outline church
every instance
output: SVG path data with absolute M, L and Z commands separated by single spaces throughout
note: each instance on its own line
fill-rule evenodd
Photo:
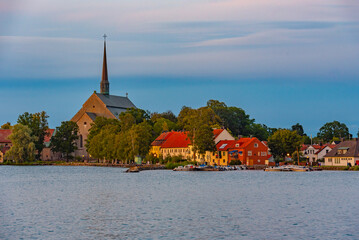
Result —
M 136 106 L 131 102 L 126 93 L 126 97 L 120 96 L 110 95 L 110 85 L 108 79 L 107 63 L 106 48 L 106 35 L 104 35 L 104 51 L 103 58 L 102 77 L 100 85 L 100 93 L 94 92 L 89 98 L 82 106 L 82 107 L 75 115 L 70 121 L 76 122 L 79 128 L 79 133 L 78 148 L 75 152 L 75 156 L 80 156 L 84 158 L 89 158 L 85 145 L 86 141 L 91 125 L 95 120 L 97 116 L 109 118 L 118 118 L 119 114 L 125 111 L 130 108 L 136 108 Z

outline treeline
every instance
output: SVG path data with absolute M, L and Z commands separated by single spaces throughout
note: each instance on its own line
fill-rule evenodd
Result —
M 96 118 L 90 129 L 86 144 L 87 149 L 91 157 L 114 162 L 122 161 L 127 163 L 133 161 L 135 156 L 144 156 L 148 154 L 151 142 L 164 131 L 179 130 L 189 131 L 188 135 L 194 146 L 193 151 L 202 154 L 215 149 L 212 128 L 225 128 L 235 137 L 256 137 L 260 140 L 266 140 L 273 154 L 277 157 L 283 157 L 287 154 L 292 154 L 303 143 L 314 143 L 334 141 L 351 138 L 348 128 L 345 124 L 335 121 L 324 124 L 320 129 L 316 137 L 312 139 L 304 133 L 303 126 L 298 123 L 287 129 L 270 128 L 264 124 L 257 123 L 242 108 L 227 105 L 217 100 L 209 100 L 206 106 L 195 109 L 185 106 L 181 110 L 177 117 L 173 112 L 153 113 L 140 109 L 129 109 L 119 115 L 119 119 L 109 119 L 101 117 Z M 1 129 L 14 129 L 10 136 L 13 146 L 6 154 L 6 158 L 14 161 L 33 160 L 40 159 L 41 153 L 44 147 L 44 140 L 48 130 L 47 113 L 43 112 L 31 114 L 27 112 L 19 116 L 17 123 L 14 127 L 9 123 L 2 124 Z M 78 127 L 74 122 L 66 121 L 57 127 L 50 146 L 52 151 L 61 153 L 67 160 L 72 158 L 72 153 L 77 149 L 76 142 L 78 138 Z

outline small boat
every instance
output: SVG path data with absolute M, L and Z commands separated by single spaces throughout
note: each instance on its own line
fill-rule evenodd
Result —
M 278 167 L 268 167 L 270 168 L 265 168 L 264 171 L 273 172 L 278 172 L 282 171 L 282 168 Z
M 134 173 L 140 172 L 138 167 L 131 167 L 125 172 Z

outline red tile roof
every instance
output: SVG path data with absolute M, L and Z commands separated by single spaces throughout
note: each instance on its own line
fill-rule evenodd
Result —
M 223 129 L 214 129 L 213 131 L 214 139 L 215 139 L 225 130 Z
M 47 132 L 49 134 L 45 135 L 44 142 L 47 143 L 45 142 L 50 142 L 52 136 L 53 136 L 55 129 L 48 129 Z
M 151 146 L 160 146 L 172 135 L 173 135 L 174 132 L 173 131 L 171 132 L 164 132 L 151 143 Z
M 241 148 L 245 148 L 247 146 L 256 138 L 241 138 L 237 140 L 223 140 L 217 143 L 216 147 L 218 151 L 226 151 L 229 149 Z M 238 144 L 238 147 L 235 146 Z
M 161 148 L 184 148 L 189 147 L 187 146 L 191 144 L 191 142 L 187 135 L 187 132 L 172 132 L 172 133 L 167 139 L 161 146 Z
M 188 132 L 180 132 L 172 131 L 170 132 L 164 132 L 151 143 L 151 146 L 160 146 L 163 148 L 180 148 L 187 147 L 191 144 L 190 141 L 187 136 Z M 220 135 L 224 130 L 222 129 L 214 129 L 213 131 L 214 139 Z
M 8 139 L 8 137 L 11 133 L 12 130 L 8 129 L 0 129 L 0 143 L 11 143 L 10 139 Z

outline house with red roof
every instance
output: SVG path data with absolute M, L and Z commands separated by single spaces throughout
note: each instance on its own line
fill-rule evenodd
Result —
M 308 162 L 311 164 L 314 162 L 318 161 L 320 159 L 324 159 L 324 156 L 332 150 L 336 145 L 330 144 L 314 144 L 312 145 L 302 145 L 301 150 L 303 157 L 307 158 Z
M 164 159 L 168 156 L 180 156 L 184 159 L 193 159 L 194 155 L 192 148 L 192 144 L 190 139 L 188 136 L 188 132 L 184 131 L 172 131 L 170 132 L 164 132 L 152 142 L 151 146 L 150 153 L 156 157 L 162 156 Z M 227 130 L 223 129 L 214 129 L 213 132 L 214 142 L 217 143 L 222 140 L 234 140 L 234 139 Z M 204 156 L 199 156 L 198 154 L 194 157 L 199 161 L 204 161 Z
M 231 161 L 240 160 L 242 164 L 245 164 L 249 166 L 258 165 L 266 165 L 266 161 L 271 157 L 268 151 L 268 147 L 262 142 L 258 139 L 254 137 L 250 138 L 241 138 L 237 140 L 223 140 L 217 143 L 216 147 L 217 151 L 212 153 L 206 153 L 211 155 L 209 156 L 210 161 L 205 164 L 224 166 L 229 165 Z

